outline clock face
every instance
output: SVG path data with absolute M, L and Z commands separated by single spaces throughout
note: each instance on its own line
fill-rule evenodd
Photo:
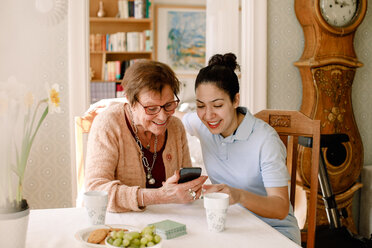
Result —
M 345 27 L 353 23 L 354 18 L 357 14 L 358 10 L 359 0 L 321 0 L 319 1 L 321 13 L 326 22 L 332 26 L 337 27 Z

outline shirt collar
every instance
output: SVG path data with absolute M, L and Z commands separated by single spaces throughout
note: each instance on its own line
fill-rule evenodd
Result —
M 250 113 L 246 107 L 238 107 L 239 112 L 244 114 L 245 116 L 240 124 L 236 130 L 233 134 L 225 138 L 224 138 L 220 135 L 219 135 L 221 138 L 223 142 L 232 143 L 236 140 L 247 140 L 251 133 L 252 133 L 254 124 L 254 116 Z

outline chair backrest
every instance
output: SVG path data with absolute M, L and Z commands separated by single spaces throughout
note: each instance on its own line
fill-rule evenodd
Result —
M 82 195 L 84 191 L 84 181 L 85 167 L 84 158 L 85 160 L 84 145 L 85 141 L 84 140 L 84 134 L 88 134 L 93 121 L 93 118 L 80 117 L 75 117 L 74 119 L 75 133 L 75 145 L 76 167 L 76 175 L 77 193 L 76 206 L 81 206 L 82 200 Z
M 302 237 L 307 244 L 307 248 L 313 248 L 315 240 L 316 218 L 317 199 L 318 187 L 319 153 L 320 155 L 320 120 L 313 120 L 298 111 L 284 110 L 263 110 L 255 114 L 256 117 L 266 122 L 276 130 L 287 148 L 287 165 L 291 176 L 290 191 L 290 199 L 291 203 L 295 208 L 296 182 L 301 181 L 301 179 L 296 177 L 298 176 L 297 169 L 298 140 L 300 136 L 312 138 L 312 156 L 309 195 L 309 202 L 307 212 L 307 233 Z
M 104 99 L 92 105 L 91 106 L 82 117 L 78 116 L 74 118 L 75 134 L 75 144 L 76 166 L 76 184 L 77 188 L 76 191 L 77 197 L 76 202 L 76 206 L 82 206 L 82 196 L 84 192 L 84 186 L 85 164 L 84 162 L 85 158 L 85 152 L 84 145 L 86 142 L 86 137 L 90 130 L 92 124 L 95 117 L 109 106 L 112 104 L 126 102 L 125 98 L 114 98 L 110 99 Z

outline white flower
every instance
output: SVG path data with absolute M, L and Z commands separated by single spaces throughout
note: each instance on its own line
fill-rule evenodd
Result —
M 49 109 L 50 113 L 59 113 L 61 112 L 60 103 L 60 99 L 59 92 L 60 92 L 58 84 L 53 84 L 51 88 L 48 87 L 48 101 Z

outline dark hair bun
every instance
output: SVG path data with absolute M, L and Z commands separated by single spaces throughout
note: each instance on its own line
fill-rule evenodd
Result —
M 220 54 L 216 54 L 210 58 L 209 62 L 208 63 L 209 66 L 218 65 L 225 66 L 229 68 L 233 71 L 238 68 L 239 70 L 239 65 L 238 65 L 236 60 L 237 58 L 235 54 L 231 53 L 227 53 L 223 55 Z

